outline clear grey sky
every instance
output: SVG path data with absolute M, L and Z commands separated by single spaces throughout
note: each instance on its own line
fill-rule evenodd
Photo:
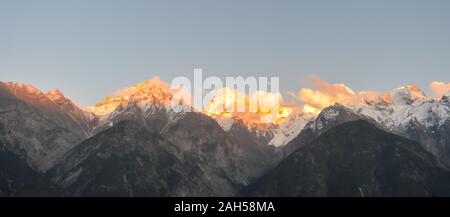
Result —
M 191 76 L 194 67 L 201 67 L 206 75 L 235 76 L 280 76 L 282 91 L 297 91 L 305 82 L 308 75 L 314 74 L 329 82 L 342 82 L 356 90 L 388 91 L 401 85 L 417 84 L 425 88 L 433 80 L 450 82 L 450 0 L 357 0 L 301 1 L 227 0 L 217 1 L 209 0 L 151 1 L 125 0 L 121 1 L 109 0 L 39 0 L 0 0 L 0 80 L 29 83 L 45 91 L 57 87 L 81 105 L 89 105 L 120 88 L 133 85 L 156 75 L 169 82 L 174 76 L 183 75 Z

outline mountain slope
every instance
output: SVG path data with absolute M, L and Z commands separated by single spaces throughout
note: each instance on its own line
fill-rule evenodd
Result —
M 323 109 L 315 119 L 307 123 L 301 132 L 293 139 L 283 147 L 279 150 L 278 159 L 283 159 L 299 148 L 308 144 L 328 130 L 341 124 L 358 120 L 362 120 L 373 121 L 368 118 L 360 115 L 345 106 L 338 104 Z
M 51 91 L 46 93 L 46 96 L 59 106 L 64 112 L 68 115 L 86 132 L 87 136 L 91 136 L 93 134 L 93 130 L 94 126 L 98 123 L 98 118 L 93 113 L 87 112 L 82 109 L 77 105 L 69 99 L 65 97 L 61 91 L 57 89 Z
M 22 159 L 18 156 L 12 152 L 4 150 L 0 150 L 0 196 L 17 196 L 21 197 L 26 196 L 55 196 L 60 195 L 60 193 L 56 185 L 55 185 L 47 178 L 43 175 L 36 172 L 31 168 L 28 165 L 25 160 Z
M 53 166 L 54 162 L 66 152 L 90 135 L 82 125 L 45 94 L 30 85 L 8 82 L 4 83 L 0 81 L 0 123 L 4 124 L 15 136 L 19 141 L 19 149 L 24 151 L 25 158 L 32 168 L 36 168 L 40 171 L 45 171 Z
M 48 173 L 55 181 L 75 196 L 188 196 L 207 196 L 218 194 L 219 189 L 210 189 L 212 183 L 204 183 L 203 170 L 189 160 L 182 161 L 167 150 L 177 149 L 163 138 L 156 134 L 148 131 L 139 123 L 131 121 L 124 121 L 84 142 L 68 153 L 65 161 L 59 164 Z
M 256 196 L 417 196 L 450 195 L 450 173 L 439 167 L 434 157 L 426 151 L 418 144 L 409 140 L 383 131 L 363 120 L 359 120 L 340 125 L 327 131 L 310 144 L 298 149 L 275 168 L 266 174 L 259 180 L 246 189 L 245 194 Z
M 232 152 L 237 150 L 230 149 L 229 144 L 198 141 L 207 138 L 202 130 L 203 115 L 199 117 L 194 113 L 189 113 L 187 118 L 182 118 L 172 126 L 168 126 L 167 133 L 176 128 L 176 133 L 169 133 L 171 139 L 167 139 L 162 135 L 150 131 L 139 122 L 127 120 L 123 121 L 85 141 L 66 154 L 65 159 L 49 171 L 48 175 L 72 195 L 77 196 L 231 196 L 237 194 L 244 182 L 248 180 L 247 173 L 251 174 L 255 173 L 242 169 L 253 165 L 241 159 L 236 159 Z M 193 130 L 202 134 L 201 138 L 195 139 L 196 135 L 190 133 L 186 135 L 187 130 Z M 192 127 L 191 121 L 196 122 L 196 129 Z M 215 135 L 221 138 L 227 134 L 222 131 L 224 135 Z M 241 153 L 237 156 L 243 157 L 246 153 Z M 257 172 L 259 168 L 251 168 Z M 215 131 L 211 130 L 208 135 Z
M 18 141 L 14 137 L 14 136 L 4 125 L 0 123 L 0 196 L 57 196 L 60 192 L 56 186 L 47 178 L 44 175 L 37 172 L 29 166 L 26 160 L 19 154 L 22 150 L 13 149 L 17 146 Z
M 446 95 L 439 99 L 428 97 L 416 86 L 405 86 L 396 89 L 390 93 L 390 98 L 387 103 L 385 100 L 378 100 L 374 102 L 366 102 L 365 104 L 357 106 L 350 106 L 351 109 L 362 116 L 373 119 L 381 126 L 388 131 L 415 141 L 421 144 L 425 149 L 433 154 L 443 163 L 450 168 L 450 145 L 449 141 L 450 135 L 450 104 Z
M 201 113 L 190 112 L 182 114 L 179 119 L 168 124 L 162 131 L 162 136 L 166 138 L 174 144 L 180 149 L 183 156 L 193 157 L 201 164 L 207 165 L 208 168 L 214 171 L 222 173 L 234 184 L 240 186 L 244 186 L 248 184 L 261 174 L 273 161 L 272 155 L 274 150 L 271 146 L 261 145 L 251 138 L 237 137 L 223 130 L 212 118 Z
M 285 145 L 297 136 L 304 128 L 307 124 L 315 119 L 318 114 L 314 112 L 309 112 L 299 109 L 292 109 L 289 115 L 285 117 L 277 123 L 260 123 L 257 125 L 248 124 L 238 117 L 233 117 L 219 116 L 214 118 L 223 129 L 233 135 L 245 134 L 252 139 L 263 145 L 270 145 L 276 147 L 281 147 Z

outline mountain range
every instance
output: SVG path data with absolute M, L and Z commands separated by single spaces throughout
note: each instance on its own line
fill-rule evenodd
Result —
M 280 123 L 268 124 L 263 127 L 251 125 L 238 118 L 211 116 L 201 112 L 185 112 L 172 110 L 169 103 L 173 93 L 163 85 L 152 82 L 144 82 L 126 91 L 127 95 L 110 96 L 94 107 L 82 109 L 57 90 L 44 93 L 30 85 L 0 81 L 0 196 L 178 196 L 236 196 L 240 195 L 261 196 L 444 196 L 450 194 L 450 181 L 450 93 L 445 94 L 439 99 L 428 97 L 419 89 L 413 86 L 406 86 L 395 89 L 389 94 L 389 98 L 381 97 L 356 104 L 335 104 L 316 112 L 294 111 Z

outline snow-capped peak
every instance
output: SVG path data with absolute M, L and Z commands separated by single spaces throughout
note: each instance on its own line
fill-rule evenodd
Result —
M 113 112 L 117 109 L 121 109 L 131 104 L 136 105 L 143 110 L 147 110 L 147 108 L 157 105 L 158 106 L 165 107 L 169 105 L 171 101 L 173 96 L 173 92 L 168 85 L 157 78 L 153 78 L 155 79 L 148 80 L 141 83 L 132 87 L 119 90 L 115 96 L 107 96 L 103 101 L 98 103 L 94 106 L 86 108 L 87 110 L 101 116 L 109 114 Z
M 314 120 L 317 116 L 317 113 L 313 112 L 307 112 L 300 110 L 296 110 L 288 116 L 286 120 L 280 123 L 277 127 L 272 130 L 273 137 L 268 144 L 276 147 L 280 147 L 285 145 L 299 135 L 300 133 L 309 122 Z
M 445 96 L 440 100 L 428 97 L 416 86 L 403 86 L 392 91 L 390 95 L 393 103 L 391 104 L 386 104 L 382 106 L 378 105 L 369 105 L 367 104 L 360 107 L 353 107 L 352 109 L 365 116 L 373 119 L 388 129 L 394 130 L 402 128 L 402 126 L 407 126 L 409 122 L 416 121 L 420 123 L 424 126 L 431 126 L 438 125 L 450 117 L 450 106 L 440 102 L 444 100 Z
M 414 85 L 410 85 L 406 86 L 403 86 L 392 91 L 390 95 L 392 100 L 395 105 L 409 105 L 413 103 L 414 101 L 427 99 L 427 97 L 422 91 L 420 88 Z

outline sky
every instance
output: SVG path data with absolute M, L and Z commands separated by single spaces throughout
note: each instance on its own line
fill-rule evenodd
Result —
M 59 88 L 68 97 L 83 106 L 91 105 L 118 90 L 157 76 L 169 83 L 176 76 L 193 76 L 193 68 L 202 68 L 205 76 L 279 76 L 281 92 L 296 91 L 308 85 L 308 77 L 313 74 L 330 83 L 343 83 L 355 90 L 387 91 L 406 84 L 416 84 L 426 90 L 429 82 L 436 81 L 450 82 L 450 1 L 446 0 L 314 0 L 309 1 L 257 0 L 178 0 L 145 1 L 133 0 L 62 0 L 48 1 L 0 0 L 0 81 L 13 81 L 31 84 L 44 91 Z

